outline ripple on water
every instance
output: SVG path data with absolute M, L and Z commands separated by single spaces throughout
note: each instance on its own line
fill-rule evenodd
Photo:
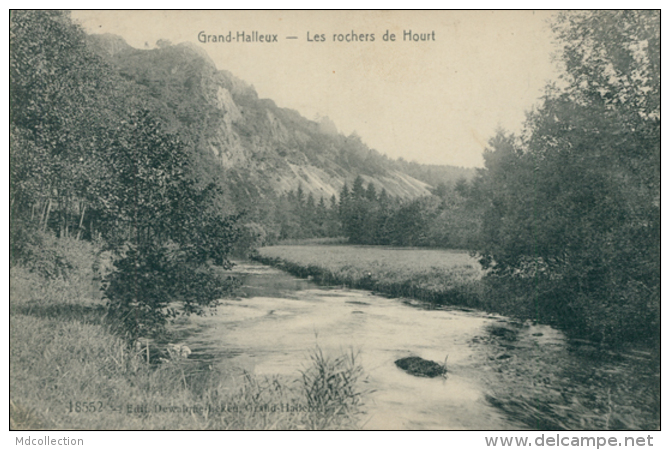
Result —
M 526 427 L 523 414 L 493 406 L 501 391 L 523 396 L 527 392 L 542 392 L 545 400 L 561 394 L 559 377 L 572 382 L 589 383 L 559 372 L 562 362 L 573 361 L 564 336 L 550 327 L 518 322 L 500 316 L 455 308 L 430 309 L 415 302 L 404 304 L 402 299 L 389 298 L 358 290 L 335 288 L 324 289 L 304 280 L 298 280 L 275 269 L 249 263 L 235 268 L 246 276 L 244 282 L 249 296 L 238 301 L 225 301 L 214 317 L 195 317 L 191 320 L 202 328 L 185 341 L 193 351 L 192 357 L 206 359 L 228 370 L 246 371 L 260 375 L 285 375 L 295 377 L 307 365 L 310 352 L 318 345 L 326 354 L 337 355 L 352 349 L 358 353 L 367 377 L 366 388 L 375 391 L 367 395 L 367 429 L 517 429 Z M 413 356 L 440 363 L 447 359 L 448 378 L 417 378 L 396 367 L 395 360 Z M 551 373 L 539 375 L 538 370 Z

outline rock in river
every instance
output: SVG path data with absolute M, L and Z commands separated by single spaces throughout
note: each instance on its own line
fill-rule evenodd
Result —
M 418 357 L 405 357 L 407 358 L 402 358 L 395 361 L 396 366 L 415 376 L 428 377 L 435 377 L 443 375 L 446 373 L 446 367 L 441 364 Z

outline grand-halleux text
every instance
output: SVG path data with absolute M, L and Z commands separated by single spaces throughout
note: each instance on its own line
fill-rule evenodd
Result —
M 198 35 L 198 41 L 204 43 L 231 43 L 235 42 L 254 43 L 260 42 L 261 43 L 268 43 L 277 42 L 278 36 L 277 34 L 264 34 L 257 31 L 253 31 L 249 32 L 241 31 L 236 32 L 235 35 L 231 30 L 226 34 L 208 34 L 204 31 L 201 31 Z

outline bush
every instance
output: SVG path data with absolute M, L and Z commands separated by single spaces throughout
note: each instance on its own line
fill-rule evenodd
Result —
M 234 246 L 233 251 L 234 254 L 239 257 L 245 258 L 253 254 L 256 249 L 266 244 L 268 239 L 268 233 L 263 225 L 252 222 L 240 226 L 238 233 L 238 238 Z
M 72 238 L 57 238 L 52 232 L 36 230 L 28 226 L 22 230 L 16 230 L 15 238 L 17 249 L 20 242 L 20 252 L 17 251 L 14 266 L 19 265 L 50 279 L 71 277 L 75 274 L 94 270 L 101 252 L 101 248 L 93 243 Z
M 111 256 L 97 244 L 72 238 L 58 238 L 49 232 L 36 231 L 29 234 L 32 238 L 22 243 L 25 260 L 14 264 L 10 270 L 10 297 L 22 303 L 63 304 L 98 302 L 102 299 L 100 281 L 112 269 Z
M 231 293 L 235 286 L 235 281 L 223 274 L 222 269 L 212 265 L 197 263 L 190 259 L 188 254 L 175 245 L 146 245 L 140 248 L 129 247 L 124 256 L 115 262 L 116 271 L 112 272 L 105 280 L 105 292 L 111 316 L 119 323 L 122 333 L 133 340 L 143 336 L 155 336 L 162 333 L 168 318 L 182 314 L 203 313 L 205 308 L 218 305 L 217 300 Z M 173 302 L 181 302 L 180 312 L 169 306 Z

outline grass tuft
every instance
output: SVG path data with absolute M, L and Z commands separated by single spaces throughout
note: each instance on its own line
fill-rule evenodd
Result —
M 334 421 L 349 428 L 357 423 L 357 416 L 361 411 L 362 399 L 365 393 L 360 387 L 364 377 L 364 371 L 358 360 L 359 355 L 352 350 L 337 357 L 331 357 L 324 354 L 318 344 L 310 356 L 311 365 L 301 372 L 302 389 L 308 407 L 313 413 L 310 417 L 310 427 L 314 429 L 326 429 L 332 427 Z

